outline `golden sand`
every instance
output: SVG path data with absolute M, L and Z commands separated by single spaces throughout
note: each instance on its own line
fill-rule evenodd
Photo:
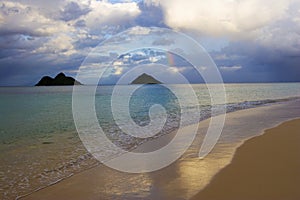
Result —
M 277 200 L 300 200 L 300 119 L 283 123 L 277 127 L 267 130 L 264 135 L 253 138 L 245 142 L 237 151 L 233 159 L 231 164 L 226 167 L 218 173 L 207 187 L 193 198 L 195 200 Z

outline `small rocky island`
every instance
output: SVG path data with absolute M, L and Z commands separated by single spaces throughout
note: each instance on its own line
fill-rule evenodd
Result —
M 60 86 L 77 85 L 83 85 L 80 82 L 71 77 L 67 77 L 64 73 L 60 73 L 54 78 L 52 78 L 48 76 L 44 76 L 35 86 Z
M 151 76 L 147 74 L 144 73 L 138 77 L 133 81 L 132 82 L 131 84 L 162 84 L 162 83 Z

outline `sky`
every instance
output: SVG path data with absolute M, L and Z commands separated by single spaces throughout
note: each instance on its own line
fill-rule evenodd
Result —
M 140 28 L 155 27 L 166 28 L 189 35 L 205 48 L 216 64 L 225 82 L 293 82 L 300 81 L 300 0 L 264 0 L 156 0 L 110 0 L 97 1 L 93 0 L 53 0 L 49 1 L 33 0 L 1 0 L 0 8 L 0 86 L 32 86 L 44 75 L 54 76 L 60 72 L 63 72 L 70 76 L 75 76 L 86 57 L 101 43 L 128 29 L 136 27 Z M 116 55 L 113 63 L 123 63 L 125 58 L 127 63 L 136 64 L 141 63 L 147 60 L 164 63 L 167 55 L 161 52 L 155 52 L 155 56 L 149 56 L 144 50 L 122 55 Z M 197 82 L 198 78 L 193 76 L 193 70 L 183 60 L 177 59 L 179 65 L 178 69 L 193 82 Z M 108 82 L 113 82 L 125 72 L 121 66 L 114 68 L 106 78 Z M 165 38 L 159 42 L 165 44 L 172 43 Z

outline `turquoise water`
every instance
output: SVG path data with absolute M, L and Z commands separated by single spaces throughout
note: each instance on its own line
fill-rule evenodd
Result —
M 0 199 L 13 199 L 43 187 L 98 164 L 96 160 L 86 151 L 77 134 L 72 115 L 72 87 L 1 87 L 0 92 L 0 148 L 1 152 L 0 159 Z M 288 100 L 300 96 L 300 83 L 277 83 L 275 84 L 226 84 L 227 108 L 229 112 Z M 148 85 L 143 87 L 134 94 L 130 103 L 131 118 L 138 124 L 142 126 L 149 124 L 148 110 L 154 104 L 161 104 L 166 108 L 168 117 L 164 128 L 158 135 L 166 134 L 175 129 L 179 126 L 180 110 L 176 96 L 162 86 L 156 85 Z M 111 112 L 110 103 L 113 86 L 100 86 L 97 91 L 95 98 L 97 115 L 99 122 L 110 139 L 123 148 L 128 149 L 135 147 L 144 141 L 143 140 L 130 137 L 122 132 L 115 123 Z M 192 85 L 199 99 L 198 105 L 188 105 L 191 112 L 200 105 L 202 120 L 210 116 L 210 97 L 205 85 Z M 182 85 L 171 85 L 183 94 L 187 91 L 187 86 Z M 186 124 L 197 123 L 196 119 L 191 118 Z M 125 93 L 130 86 L 123 86 Z

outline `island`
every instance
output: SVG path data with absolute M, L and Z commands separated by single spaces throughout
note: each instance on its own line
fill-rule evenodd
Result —
M 147 74 L 144 73 L 138 77 L 133 81 L 132 80 L 131 84 L 162 84 L 162 83 L 151 76 Z
M 83 85 L 80 82 L 71 77 L 66 76 L 64 73 L 60 73 L 54 78 L 47 76 L 42 77 L 42 79 L 34 86 L 60 86 L 77 85 Z

